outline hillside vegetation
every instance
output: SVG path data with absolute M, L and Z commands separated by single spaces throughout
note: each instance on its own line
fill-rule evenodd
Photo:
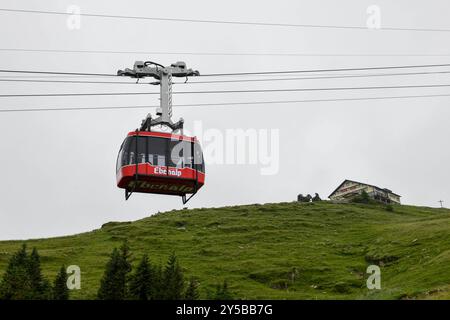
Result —
M 194 276 L 199 279 L 201 298 L 207 298 L 209 292 L 226 279 L 235 297 L 242 299 L 396 299 L 409 298 L 432 299 L 450 299 L 450 210 L 407 206 L 395 206 L 392 212 L 380 205 L 346 204 L 334 204 L 329 202 L 303 203 L 287 203 L 173 211 L 159 214 L 134 222 L 110 222 L 91 232 L 65 237 L 24 241 L 28 248 L 37 247 L 41 256 L 43 273 L 52 281 L 62 264 L 80 266 L 82 273 L 81 290 L 71 291 L 71 299 L 93 299 L 96 295 L 105 264 L 113 248 L 120 246 L 124 239 L 128 239 L 133 255 L 134 266 L 145 252 L 153 263 L 165 263 L 170 253 L 175 252 L 187 277 Z M 20 248 L 23 241 L 0 241 L 0 275 L 2 274 L 11 255 Z M 381 290 L 368 290 L 366 286 L 366 267 L 374 263 L 381 267 Z

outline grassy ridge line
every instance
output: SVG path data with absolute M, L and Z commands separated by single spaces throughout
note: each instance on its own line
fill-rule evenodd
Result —
M 196 276 L 200 282 L 200 291 L 203 298 L 219 283 L 227 279 L 236 297 L 247 299 L 349 299 L 450 298 L 450 210 L 407 206 L 396 206 L 393 213 L 386 211 L 383 206 L 371 205 L 321 203 L 304 204 L 288 203 L 174 211 L 164 213 L 134 222 L 118 223 L 107 223 L 101 229 L 73 236 L 25 241 L 29 247 L 36 246 L 41 254 L 43 271 L 52 280 L 61 265 L 80 265 L 82 272 L 82 290 L 72 292 L 72 298 L 94 299 L 104 266 L 112 249 L 128 238 L 136 262 L 144 253 L 148 253 L 152 262 L 164 263 L 171 252 L 175 251 L 187 276 Z M 365 287 L 367 265 L 376 263 L 382 267 L 382 290 L 370 291 Z M 11 254 L 18 249 L 22 241 L 0 242 L 0 273 L 2 273 Z

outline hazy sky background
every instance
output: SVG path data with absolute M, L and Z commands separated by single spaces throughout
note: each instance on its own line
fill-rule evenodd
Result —
M 347 178 L 387 187 L 402 196 L 402 203 L 437 207 L 440 199 L 450 206 L 449 97 L 410 99 L 300 103 L 273 105 L 174 108 L 175 120 L 183 116 L 188 130 L 196 120 L 202 120 L 204 129 L 214 128 L 223 131 L 231 128 L 280 129 L 280 172 L 275 176 L 262 176 L 257 165 L 207 165 L 207 184 L 188 205 L 192 208 L 295 200 L 298 193 L 318 193 L 325 199 L 342 180 Z M 181 60 L 202 73 L 208 73 L 450 63 L 449 32 L 429 32 L 298 28 L 164 22 L 81 17 L 81 30 L 68 30 L 65 16 L 0 12 L 0 48 L 130 51 L 261 53 L 305 53 L 313 56 L 204 56 L 183 54 L 157 55 L 14 52 L 0 51 L 0 69 L 13 69 L 103 73 L 114 73 L 119 69 L 132 66 L 135 60 L 152 60 L 166 65 Z M 64 235 L 92 230 L 109 221 L 137 220 L 159 211 L 183 208 L 181 200 L 174 197 L 134 194 L 129 201 L 124 201 L 123 190 L 116 187 L 115 164 L 118 150 L 127 132 L 136 128 L 151 109 L 0 113 L 0 239 L 18 239 Z M 381 7 L 382 26 L 413 28 L 450 28 L 448 17 L 449 1 L 331 1 L 288 1 L 147 1 L 23 1 L 1 0 L 0 8 L 64 11 L 72 4 L 80 6 L 83 13 L 196 19 L 366 26 L 367 6 L 375 4 Z M 246 89 L 425 84 L 450 84 L 450 74 L 432 75 L 245 83 L 177 86 L 174 90 Z M 450 93 L 449 88 L 424 88 L 333 92 L 255 93 L 227 95 L 174 95 L 174 104 L 247 101 L 345 98 Z M 18 108 L 158 105 L 158 96 L 150 96 L 0 98 L 0 109 Z M 86 92 L 117 92 L 158 91 L 158 87 L 98 84 L 56 84 L 0 82 L 0 94 Z M 0 78 L 11 78 L 12 74 L 0 74 Z

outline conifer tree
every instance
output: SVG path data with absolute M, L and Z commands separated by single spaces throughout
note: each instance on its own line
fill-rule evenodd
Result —
M 198 284 L 197 280 L 193 277 L 191 277 L 187 288 L 185 293 L 185 297 L 183 297 L 187 300 L 197 300 L 199 297 L 198 288 Z
M 368 203 L 370 202 L 370 198 L 368 194 L 364 189 L 361 194 L 361 199 L 363 203 Z
M 125 299 L 129 294 L 128 289 L 129 275 L 132 270 L 131 257 L 131 252 L 128 241 L 126 239 L 122 244 L 119 250 L 120 250 L 121 275 L 120 279 L 123 284 L 123 295 Z
M 369 194 L 364 190 L 360 194 L 351 199 L 352 202 L 357 203 L 369 204 L 371 201 Z
M 30 278 L 28 272 L 28 258 L 25 244 L 23 244 L 20 250 L 13 255 L 10 259 L 7 267 L 2 281 L 0 285 L 0 299 L 5 300 L 21 300 L 30 298 L 31 284 Z
M 51 290 L 51 286 L 47 279 L 43 277 L 41 268 L 40 257 L 38 252 L 36 248 L 33 248 L 32 252 L 29 257 L 27 265 L 30 282 L 31 289 L 30 294 L 30 299 L 52 299 Z
M 53 289 L 53 299 L 56 300 L 68 300 L 69 298 L 69 290 L 67 286 L 67 280 L 68 278 L 65 266 L 62 266 L 60 270 L 55 279 Z
M 12 256 L 9 262 L 3 279 L 0 285 L 0 299 L 28 300 L 35 299 L 51 299 L 51 288 L 50 284 L 42 275 L 40 264 L 40 257 L 35 247 L 30 255 L 27 254 L 26 246 L 24 243 L 20 250 Z
M 104 273 L 98 293 L 98 298 L 102 300 L 119 300 L 124 299 L 123 290 L 120 279 L 120 255 L 118 249 L 115 247 L 111 254 L 110 259 L 106 265 Z
M 159 265 L 153 267 L 154 277 L 154 284 L 152 288 L 152 299 L 155 300 L 163 300 L 165 295 L 165 293 L 163 287 L 163 271 L 161 266 L 159 263 Z
M 47 278 L 43 278 L 40 288 L 40 293 L 38 297 L 36 297 L 36 299 L 43 300 L 52 300 L 53 298 L 53 289 L 51 283 Z
M 105 270 L 98 292 L 98 298 L 102 300 L 122 300 L 126 298 L 128 293 L 127 286 L 128 274 L 131 270 L 130 256 L 130 251 L 127 241 L 120 247 L 119 251 L 116 247 L 113 251 L 107 264 Z
M 164 300 L 179 300 L 183 298 L 184 287 L 184 283 L 182 271 L 180 267 L 175 253 L 172 253 L 168 260 L 167 264 L 164 270 L 163 279 Z
M 134 273 L 130 278 L 129 285 L 130 298 L 140 300 L 149 300 L 153 298 L 154 283 L 155 277 L 154 271 L 150 263 L 147 255 L 144 255 Z
M 42 281 L 42 276 L 40 262 L 40 257 L 36 248 L 33 248 L 29 258 L 28 267 L 31 283 L 33 287 L 37 288 L 41 285 Z
M 132 267 L 130 260 L 131 260 L 131 253 L 129 245 L 127 240 L 125 240 L 120 248 L 121 259 L 122 265 L 124 272 L 128 274 L 131 271 Z

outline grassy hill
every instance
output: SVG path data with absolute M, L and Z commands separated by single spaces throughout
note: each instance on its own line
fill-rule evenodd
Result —
M 62 264 L 80 266 L 82 271 L 82 289 L 72 292 L 72 298 L 90 299 L 95 297 L 104 266 L 112 249 L 121 244 L 124 239 L 129 239 L 135 264 L 144 253 L 148 253 L 152 262 L 164 263 L 171 252 L 175 251 L 187 276 L 196 276 L 199 280 L 202 297 L 226 278 L 237 299 L 388 299 L 411 298 L 450 299 L 450 210 L 407 206 L 395 206 L 392 213 L 380 205 L 340 204 L 322 202 L 308 204 L 288 203 L 174 211 L 159 214 L 139 221 L 120 223 L 110 222 L 91 232 L 65 237 L 25 241 L 29 248 L 36 246 L 41 254 L 44 274 L 52 279 Z M 367 290 L 366 285 L 366 269 L 369 264 L 381 265 L 382 290 Z M 23 242 L 7 241 L 0 243 L 0 274 L 2 274 L 11 255 Z

